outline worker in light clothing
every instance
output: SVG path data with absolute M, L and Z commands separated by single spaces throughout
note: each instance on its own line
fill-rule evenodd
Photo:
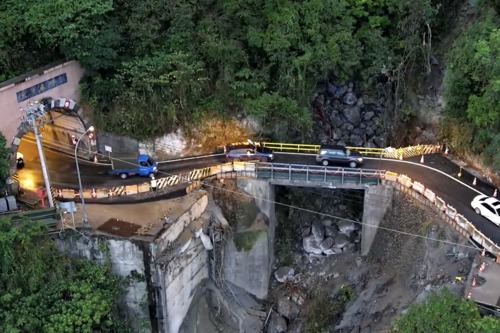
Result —
M 151 181 L 150 183 L 152 191 L 156 191 L 157 187 L 157 180 L 156 180 L 154 175 L 151 176 Z

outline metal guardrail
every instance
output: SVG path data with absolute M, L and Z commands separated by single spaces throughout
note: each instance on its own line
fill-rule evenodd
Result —
M 347 146 L 346 149 L 358 152 L 365 156 L 373 156 L 383 158 L 388 158 L 401 159 L 432 153 L 439 152 L 441 148 L 439 145 L 419 145 L 417 146 L 412 146 L 400 148 L 377 148 L 359 147 Z M 319 149 L 321 145 L 307 144 L 275 143 L 270 142 L 261 142 L 262 146 L 269 148 L 277 152 L 304 153 L 316 153 Z
M 333 182 L 338 183 L 371 184 L 379 184 L 385 174 L 386 170 L 366 169 L 350 169 L 342 168 L 307 165 L 289 164 L 274 163 L 270 164 L 256 164 L 255 170 L 256 178 L 265 179 L 314 182 L 331 183 Z
M 49 208 L 47 209 L 43 209 L 18 213 L 10 215 L 6 215 L 12 223 L 17 223 L 17 224 L 21 223 L 25 220 L 35 221 L 40 222 L 47 226 L 50 231 L 56 230 L 56 225 L 58 220 L 60 220 L 60 215 L 55 208 Z
M 402 191 L 411 195 L 415 198 L 427 204 L 435 209 L 440 215 L 440 217 L 450 224 L 455 230 L 464 236 L 468 236 L 489 252 L 496 256 L 497 263 L 500 263 L 500 245 L 495 243 L 480 231 L 453 207 L 448 204 L 441 198 L 436 195 L 433 191 L 426 187 L 421 183 L 413 180 L 405 175 L 399 175 L 388 171 L 385 176 L 385 180 L 390 184 L 396 187 Z

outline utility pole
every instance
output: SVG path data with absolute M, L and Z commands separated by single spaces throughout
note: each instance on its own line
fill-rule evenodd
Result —
M 53 199 L 51 193 L 51 189 L 49 177 L 47 169 L 46 161 L 39 133 L 37 120 L 43 118 L 46 112 L 45 110 L 45 106 L 41 104 L 37 101 L 30 101 L 27 105 L 27 109 L 21 109 L 21 111 L 25 113 L 23 120 L 30 126 L 32 126 L 39 154 L 44 181 L 49 204 L 50 208 L 54 207 Z

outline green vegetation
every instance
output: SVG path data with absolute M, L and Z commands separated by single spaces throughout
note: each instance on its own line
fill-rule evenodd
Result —
M 4 187 L 3 186 L 10 175 L 9 170 L 9 165 L 10 161 L 8 157 L 10 152 L 10 149 L 6 147 L 7 144 L 6 139 L 2 133 L 0 133 L 0 187 Z
M 46 236 L 46 228 L 41 224 L 29 221 L 18 223 L 14 228 L 8 219 L 2 218 L 0 222 L 0 256 L 1 260 L 0 273 L 0 331 L 8 333 L 28 333 L 37 332 L 46 333 L 73 332 L 130 332 L 123 317 L 119 315 L 117 308 L 118 298 L 122 291 L 123 282 L 120 278 L 112 274 L 109 269 L 86 260 L 72 260 L 55 249 L 53 241 Z
M 428 63 L 430 44 L 422 45 L 422 36 L 429 38 L 429 32 L 446 13 L 449 1 L 423 0 L 369 0 L 363 1 L 341 0 L 212 0 L 196 1 L 136 0 L 28 1 L 6 0 L 0 3 L 0 69 L 2 80 L 59 59 L 77 59 L 88 72 L 81 85 L 85 101 L 93 106 L 99 126 L 113 132 L 143 138 L 161 134 L 180 125 L 188 126 L 209 116 L 218 115 L 224 116 L 245 113 L 252 115 L 264 122 L 268 136 L 301 138 L 311 130 L 310 100 L 317 82 L 332 77 L 340 81 L 355 80 L 365 89 L 372 87 L 374 82 L 381 79 L 393 85 L 397 95 L 402 89 L 404 78 L 414 69 L 424 72 Z
M 335 297 L 330 297 L 325 291 L 317 291 L 314 295 L 309 306 L 306 310 L 306 314 L 305 333 L 327 333 L 332 331 L 330 326 L 336 323 L 341 317 L 344 311 L 345 306 L 349 301 L 355 297 L 355 292 L 352 286 L 346 285 L 341 287 Z
M 237 232 L 233 234 L 233 238 L 237 251 L 241 252 L 242 251 L 247 252 L 251 250 L 255 244 L 256 241 L 261 237 L 267 238 L 267 232 L 262 230 L 255 231 L 245 231 Z
M 442 127 L 442 132 L 452 146 L 462 152 L 470 153 L 481 156 L 484 163 L 500 171 L 500 28 L 500 15 L 489 7 L 483 5 L 476 21 L 472 23 L 458 39 L 448 56 L 448 71 L 445 84 L 446 113 L 447 117 Z M 494 5 L 494 1 L 489 1 Z
M 432 293 L 424 303 L 418 304 L 413 304 L 409 309 L 407 313 L 399 317 L 393 322 L 392 333 L 426 333 L 430 332 L 441 333 L 454 333 L 458 332 L 471 333 L 494 333 L 500 331 L 500 321 L 498 318 L 489 316 L 481 317 L 479 313 L 477 305 L 471 301 L 456 297 L 447 290 L 437 293 Z

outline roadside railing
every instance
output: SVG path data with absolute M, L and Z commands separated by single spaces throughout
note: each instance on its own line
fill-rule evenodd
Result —
M 358 152 L 365 156 L 378 157 L 382 158 L 403 159 L 415 156 L 439 152 L 441 151 L 441 147 L 438 145 L 420 145 L 416 146 L 412 146 L 400 148 L 394 148 L 390 147 L 386 148 L 381 148 L 359 147 L 347 146 L 346 149 Z M 278 152 L 301 153 L 315 153 L 320 149 L 320 145 L 312 144 L 275 143 L 271 142 L 261 142 L 261 145 L 274 151 Z
M 432 207 L 446 221 L 456 230 L 464 236 L 468 236 L 482 246 L 491 253 L 497 256 L 497 262 L 500 262 L 500 247 L 482 233 L 453 207 L 448 204 L 422 183 L 413 180 L 407 176 L 384 170 L 370 169 L 353 169 L 308 165 L 273 163 L 254 163 L 237 162 L 221 164 L 188 172 L 157 179 L 157 189 L 163 189 L 180 184 L 189 184 L 186 189 L 187 194 L 202 185 L 202 180 L 212 176 L 219 178 L 232 178 L 245 177 L 262 179 L 324 183 L 334 183 L 375 184 L 388 183 L 411 195 L 422 202 Z M 87 199 L 98 199 L 111 198 L 115 196 L 125 196 L 152 192 L 149 181 L 140 184 L 127 186 L 121 186 L 110 188 L 100 188 L 84 189 L 83 196 Z M 64 199 L 75 199 L 79 197 L 78 191 L 71 189 L 58 189 L 54 188 L 52 192 L 57 194 L 55 198 Z
M 350 169 L 334 167 L 329 167 L 309 165 L 270 163 L 256 164 L 256 178 L 278 180 L 329 183 L 343 183 L 366 184 L 378 184 L 385 173 L 385 170 L 363 169 Z
M 447 222 L 455 230 L 464 236 L 469 237 L 482 246 L 487 251 L 495 255 L 499 264 L 500 262 L 500 246 L 491 240 L 481 232 L 452 206 L 446 203 L 443 199 L 438 196 L 430 189 L 426 188 L 424 184 L 413 180 L 405 175 L 401 175 L 391 172 L 386 172 L 384 177 L 386 182 L 432 208 L 439 214 L 440 218 Z

